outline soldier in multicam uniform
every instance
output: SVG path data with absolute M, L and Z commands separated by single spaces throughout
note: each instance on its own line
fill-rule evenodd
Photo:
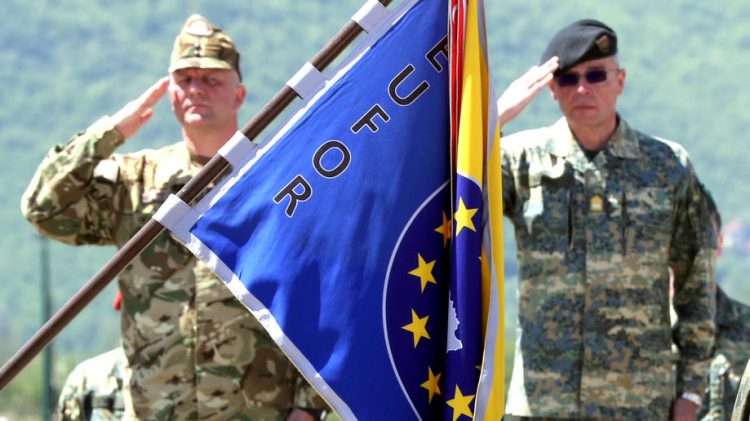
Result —
M 632 129 L 616 111 L 616 100 L 623 90 L 626 72 L 618 66 L 616 33 L 603 23 L 584 19 L 558 31 L 542 56 L 542 62 L 510 85 L 498 101 L 500 125 L 504 125 L 524 108 L 536 93 L 549 86 L 565 117 L 552 126 L 513 134 L 502 140 L 502 160 L 504 212 L 514 223 L 519 263 L 519 318 L 515 362 L 507 399 L 506 419 L 543 418 L 646 420 L 696 420 L 714 342 L 715 237 L 694 171 L 683 148 L 672 142 L 660 140 Z M 680 320 L 673 333 L 670 323 L 669 268 L 675 273 L 675 308 Z M 673 370 L 672 335 L 679 349 L 676 375 Z
M 733 421 L 746 421 L 750 420 L 750 359 L 745 368 L 740 384 L 734 406 L 731 419 Z
M 699 418 L 703 421 L 729 421 L 737 395 L 743 370 L 750 353 L 750 307 L 728 297 L 721 288 L 717 286 L 716 307 L 716 322 L 717 326 L 715 354 L 710 366 L 706 396 L 699 412 Z M 723 240 L 721 233 L 721 216 L 710 193 L 706 189 L 706 196 L 712 222 L 718 234 L 717 245 L 717 256 L 721 256 Z
M 197 14 L 190 17 L 175 40 L 168 76 L 162 79 L 111 117 L 103 117 L 63 146 L 54 147 L 41 164 L 22 199 L 22 212 L 42 233 L 69 244 L 123 245 L 147 222 L 169 194 L 179 191 L 238 129 L 237 113 L 247 93 L 241 82 L 238 52 L 228 35 Z M 130 372 L 124 382 L 138 418 L 151 420 L 244 419 L 248 420 L 313 419 L 311 414 L 293 406 L 298 393 L 316 398 L 302 406 L 320 408 L 325 404 L 306 388 L 310 388 L 257 321 L 206 266 L 166 233 L 159 236 L 121 273 L 118 282 L 123 295 L 122 341 Z M 175 115 L 182 127 L 182 142 L 159 149 L 126 154 L 113 153 L 152 116 L 152 107 L 167 92 Z
M 705 401 L 699 414 L 702 421 L 729 421 L 737 395 L 743 370 L 750 354 L 750 307 L 728 297 L 721 288 L 717 288 L 717 307 L 716 320 L 717 326 L 716 351 L 709 370 L 709 381 Z

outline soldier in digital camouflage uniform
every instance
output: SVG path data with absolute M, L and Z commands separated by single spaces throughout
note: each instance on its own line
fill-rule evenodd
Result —
M 547 85 L 565 117 L 551 126 L 521 132 L 502 139 L 502 159 L 504 214 L 514 223 L 519 263 L 519 306 L 516 356 L 507 400 L 506 419 L 545 418 L 647 420 L 695 420 L 714 343 L 715 236 L 694 170 L 683 147 L 636 131 L 616 112 L 616 100 L 623 90 L 626 72 L 618 66 L 616 33 L 604 23 L 584 19 L 561 29 L 552 39 L 542 57 L 542 62 L 510 85 L 497 102 L 501 126 L 513 118 Z M 680 320 L 673 332 L 670 321 L 669 267 L 675 274 L 675 308 Z M 679 350 L 676 363 L 672 351 L 673 334 Z
M 70 244 L 123 245 L 147 222 L 169 194 L 178 192 L 237 130 L 237 113 L 247 93 L 241 82 L 238 53 L 229 36 L 199 15 L 189 17 L 174 44 L 168 75 L 112 116 L 104 116 L 64 145 L 53 148 L 41 164 L 22 199 L 22 212 L 43 234 Z M 279 420 L 289 415 L 298 419 L 313 419 L 312 415 L 292 406 L 300 393 L 317 398 L 303 405 L 320 408 L 324 405 L 300 378 L 298 373 L 260 325 L 209 269 L 165 232 L 154 240 L 119 276 L 119 288 L 123 293 L 122 332 L 123 349 L 132 373 L 125 381 L 126 392 L 131 396 L 137 417 L 150 420 L 226 419 Z M 182 127 L 182 142 L 158 149 L 126 154 L 113 153 L 152 116 L 152 107 L 167 92 L 175 115 Z
M 55 416 L 56 421 L 104 421 L 125 419 L 126 407 L 125 397 L 123 393 L 123 383 L 127 362 L 121 346 L 108 352 L 82 362 L 70 373 L 61 391 Z
M 127 368 L 127 360 L 121 347 L 114 349 L 79 363 L 71 372 L 62 388 L 54 417 L 55 421 L 101 421 L 118 420 L 132 418 L 132 403 L 124 392 L 124 380 Z M 122 294 L 118 291 L 112 306 L 117 311 L 121 310 Z

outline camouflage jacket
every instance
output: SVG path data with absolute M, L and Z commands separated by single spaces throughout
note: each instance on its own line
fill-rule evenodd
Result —
M 299 374 L 261 326 L 204 263 L 196 258 L 167 233 L 162 233 L 121 273 L 118 280 L 123 299 L 121 324 L 123 347 L 133 375 L 126 383 L 138 417 L 144 419 L 282 419 L 293 405 Z M 39 167 L 22 200 L 22 212 L 43 234 L 70 244 L 123 245 L 147 222 L 169 194 L 178 192 L 200 169 L 182 142 L 156 150 L 146 150 L 129 154 L 115 154 L 114 149 L 125 141 L 107 116 L 76 136 L 66 145 L 53 148 Z M 322 406 L 323 402 L 317 399 L 307 406 Z M 305 395 L 317 396 L 305 389 Z
M 699 416 L 702 421 L 728 421 L 732 413 L 744 367 L 750 354 L 750 307 L 728 297 L 721 288 L 717 288 L 717 306 L 716 319 L 718 331 L 716 338 L 716 352 L 709 371 L 707 392 Z
M 750 418 L 750 359 L 746 366 L 743 374 L 741 380 L 732 414 L 731 421 L 748 421 Z
M 123 381 L 127 364 L 122 348 L 117 348 L 108 352 L 84 361 L 76 366 L 67 379 L 61 391 L 55 416 L 56 421 L 97 421 L 120 420 L 124 418 L 126 403 L 123 394 Z
M 622 120 L 603 150 L 590 161 L 576 141 L 563 118 L 552 126 L 523 132 L 502 139 L 502 162 L 504 213 L 514 223 L 519 263 L 519 306 L 516 354 L 508 397 L 507 413 L 520 416 L 574 418 L 666 420 L 676 393 L 689 392 L 702 395 L 714 340 L 715 237 L 702 196 L 696 192 L 697 180 L 685 151 L 678 145 L 639 133 Z M 680 353 L 675 363 L 672 351 L 673 332 L 670 324 L 669 267 L 675 272 L 675 307 L 680 320 L 673 335 Z

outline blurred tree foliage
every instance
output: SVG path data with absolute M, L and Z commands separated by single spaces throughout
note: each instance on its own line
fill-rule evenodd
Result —
M 243 75 L 250 95 L 239 116 L 245 122 L 348 21 L 364 0 L 327 0 L 199 1 L 133 0 L 125 3 L 112 0 L 6 0 L 0 3 L 0 64 L 2 89 L 0 108 L 0 143 L 5 159 L 0 171 L 0 221 L 4 234 L 0 239 L 0 272 L 7 274 L 0 291 L 0 360 L 5 361 L 41 326 L 38 237 L 20 214 L 18 202 L 35 169 L 48 149 L 64 141 L 100 116 L 113 113 L 165 74 L 174 37 L 189 14 L 200 12 L 231 35 L 241 50 Z M 688 149 L 700 177 L 713 192 L 726 223 L 732 222 L 733 231 L 720 264 L 720 282 L 733 296 L 750 303 L 750 285 L 743 277 L 750 269 L 746 255 L 750 250 L 746 225 L 750 220 L 750 212 L 743 208 L 750 189 L 745 181 L 748 115 L 750 96 L 743 76 L 750 67 L 750 25 L 750 3 L 745 1 L 697 2 L 691 0 L 607 2 L 584 0 L 564 3 L 548 1 L 490 0 L 486 2 L 491 67 L 498 90 L 535 63 L 554 31 L 580 17 L 595 17 L 612 25 L 620 36 L 621 65 L 627 69 L 626 91 L 620 101 L 620 112 L 635 128 L 680 142 Z M 112 284 L 54 342 L 56 356 L 55 382 L 59 387 L 75 362 L 118 345 L 119 316 L 109 307 L 116 288 Z M 54 308 L 58 308 L 115 253 L 114 249 L 52 245 L 52 273 Z M 0 415 L 34 419 L 41 388 L 39 367 L 31 366 L 0 394 Z M 179 128 L 166 101 L 160 102 L 152 122 L 122 148 L 126 151 L 164 145 L 179 140 Z M 504 129 L 506 133 L 553 122 L 560 113 L 546 92 L 533 102 L 527 112 Z M 512 230 L 506 226 L 509 338 L 513 334 L 515 261 Z

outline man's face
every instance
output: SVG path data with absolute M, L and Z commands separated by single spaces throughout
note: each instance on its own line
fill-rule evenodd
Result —
M 246 92 L 244 86 L 240 83 L 238 75 L 233 70 L 217 69 L 188 68 L 177 70 L 170 75 L 169 94 L 175 116 L 182 126 L 205 127 L 215 125 L 221 125 L 236 121 L 236 114 L 244 99 Z
M 617 97 L 623 92 L 625 73 L 625 69 L 618 69 L 618 63 L 615 56 L 603 58 L 584 62 L 577 65 L 555 78 L 550 86 L 553 98 L 558 102 L 561 110 L 570 124 L 574 126 L 595 127 L 603 125 L 615 118 Z M 575 79 L 573 75 L 578 75 L 578 81 L 576 85 L 564 86 L 565 79 L 569 83 Z M 602 75 L 601 71 L 605 71 L 605 80 L 598 82 Z

